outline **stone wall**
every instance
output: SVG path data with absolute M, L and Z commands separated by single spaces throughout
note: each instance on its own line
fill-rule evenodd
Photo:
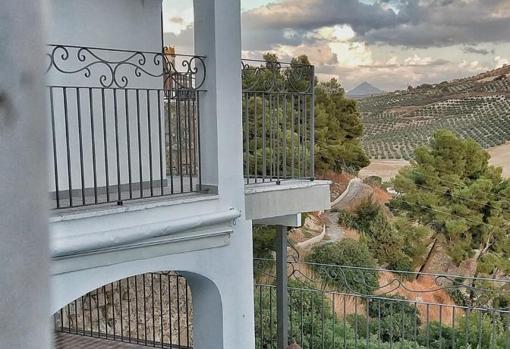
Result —
M 161 343 L 177 345 L 188 347 L 192 347 L 192 313 L 191 292 L 184 277 L 172 272 L 162 272 L 144 274 L 114 282 L 97 289 L 81 297 L 60 310 L 54 315 L 55 329 L 67 332 L 121 339 L 128 341 L 143 343 Z

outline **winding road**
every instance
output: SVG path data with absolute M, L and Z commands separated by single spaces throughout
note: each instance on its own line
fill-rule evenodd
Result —
M 338 223 L 339 215 L 338 209 L 343 209 L 350 206 L 351 202 L 360 196 L 363 192 L 366 186 L 360 178 L 351 179 L 345 191 L 336 199 L 331 204 L 331 210 L 326 211 L 324 214 L 326 221 L 326 241 L 329 243 L 341 240 L 344 236 L 342 228 Z

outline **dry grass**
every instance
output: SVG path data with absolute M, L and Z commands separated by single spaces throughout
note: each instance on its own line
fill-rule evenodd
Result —
M 455 304 L 446 291 L 439 285 L 435 281 L 434 276 L 421 276 L 417 279 L 412 281 L 401 281 L 401 285 L 394 281 L 396 277 L 393 273 L 387 272 L 380 273 L 379 284 L 383 286 L 389 285 L 380 289 L 379 293 L 386 293 L 400 296 L 411 302 L 428 303 L 433 303 L 438 305 L 417 304 L 418 311 L 423 322 L 428 321 L 440 321 L 445 325 L 451 326 L 453 320 L 453 316 Z M 457 309 L 455 317 L 459 317 L 460 313 Z
M 332 202 L 345 191 L 350 181 L 354 176 L 345 172 L 339 173 L 332 171 L 328 171 L 320 176 L 319 175 L 319 179 L 331 180 L 332 184 L 330 188 L 330 198 Z

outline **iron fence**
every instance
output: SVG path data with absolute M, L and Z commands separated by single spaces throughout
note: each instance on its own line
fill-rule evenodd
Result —
M 253 183 L 278 182 L 282 180 L 301 178 L 313 179 L 314 175 L 314 67 L 307 64 L 272 62 L 253 60 L 242 60 L 242 68 L 243 124 L 244 172 L 247 184 Z
M 134 276 L 105 285 L 80 297 L 64 307 L 53 316 L 54 326 L 56 332 L 138 344 L 145 346 L 164 348 L 192 348 L 192 313 L 191 292 L 185 278 L 173 272 L 160 272 Z
M 59 45 L 48 45 L 48 64 L 47 69 L 49 110 L 51 130 L 51 153 L 50 190 L 55 209 L 114 202 L 121 205 L 125 200 L 201 191 L 199 115 L 201 88 L 205 80 L 206 68 L 204 57 L 148 52 Z
M 489 348 L 510 349 L 510 279 L 497 274 L 490 277 L 470 277 L 431 273 L 410 272 L 369 268 L 317 264 L 291 261 L 288 265 L 289 283 L 288 293 L 289 337 L 303 348 L 382 348 L 429 348 L 460 349 Z M 277 312 L 274 260 L 256 260 L 255 312 L 256 342 L 257 348 L 276 348 Z

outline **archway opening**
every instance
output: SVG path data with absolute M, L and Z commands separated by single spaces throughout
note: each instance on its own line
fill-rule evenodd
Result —
M 69 349 L 78 347 L 105 348 L 126 348 L 149 347 L 172 348 L 193 348 L 193 318 L 191 290 L 185 277 L 175 272 L 154 272 L 128 277 L 102 286 L 76 299 L 62 308 L 53 315 L 55 338 L 55 348 L 60 349 Z

